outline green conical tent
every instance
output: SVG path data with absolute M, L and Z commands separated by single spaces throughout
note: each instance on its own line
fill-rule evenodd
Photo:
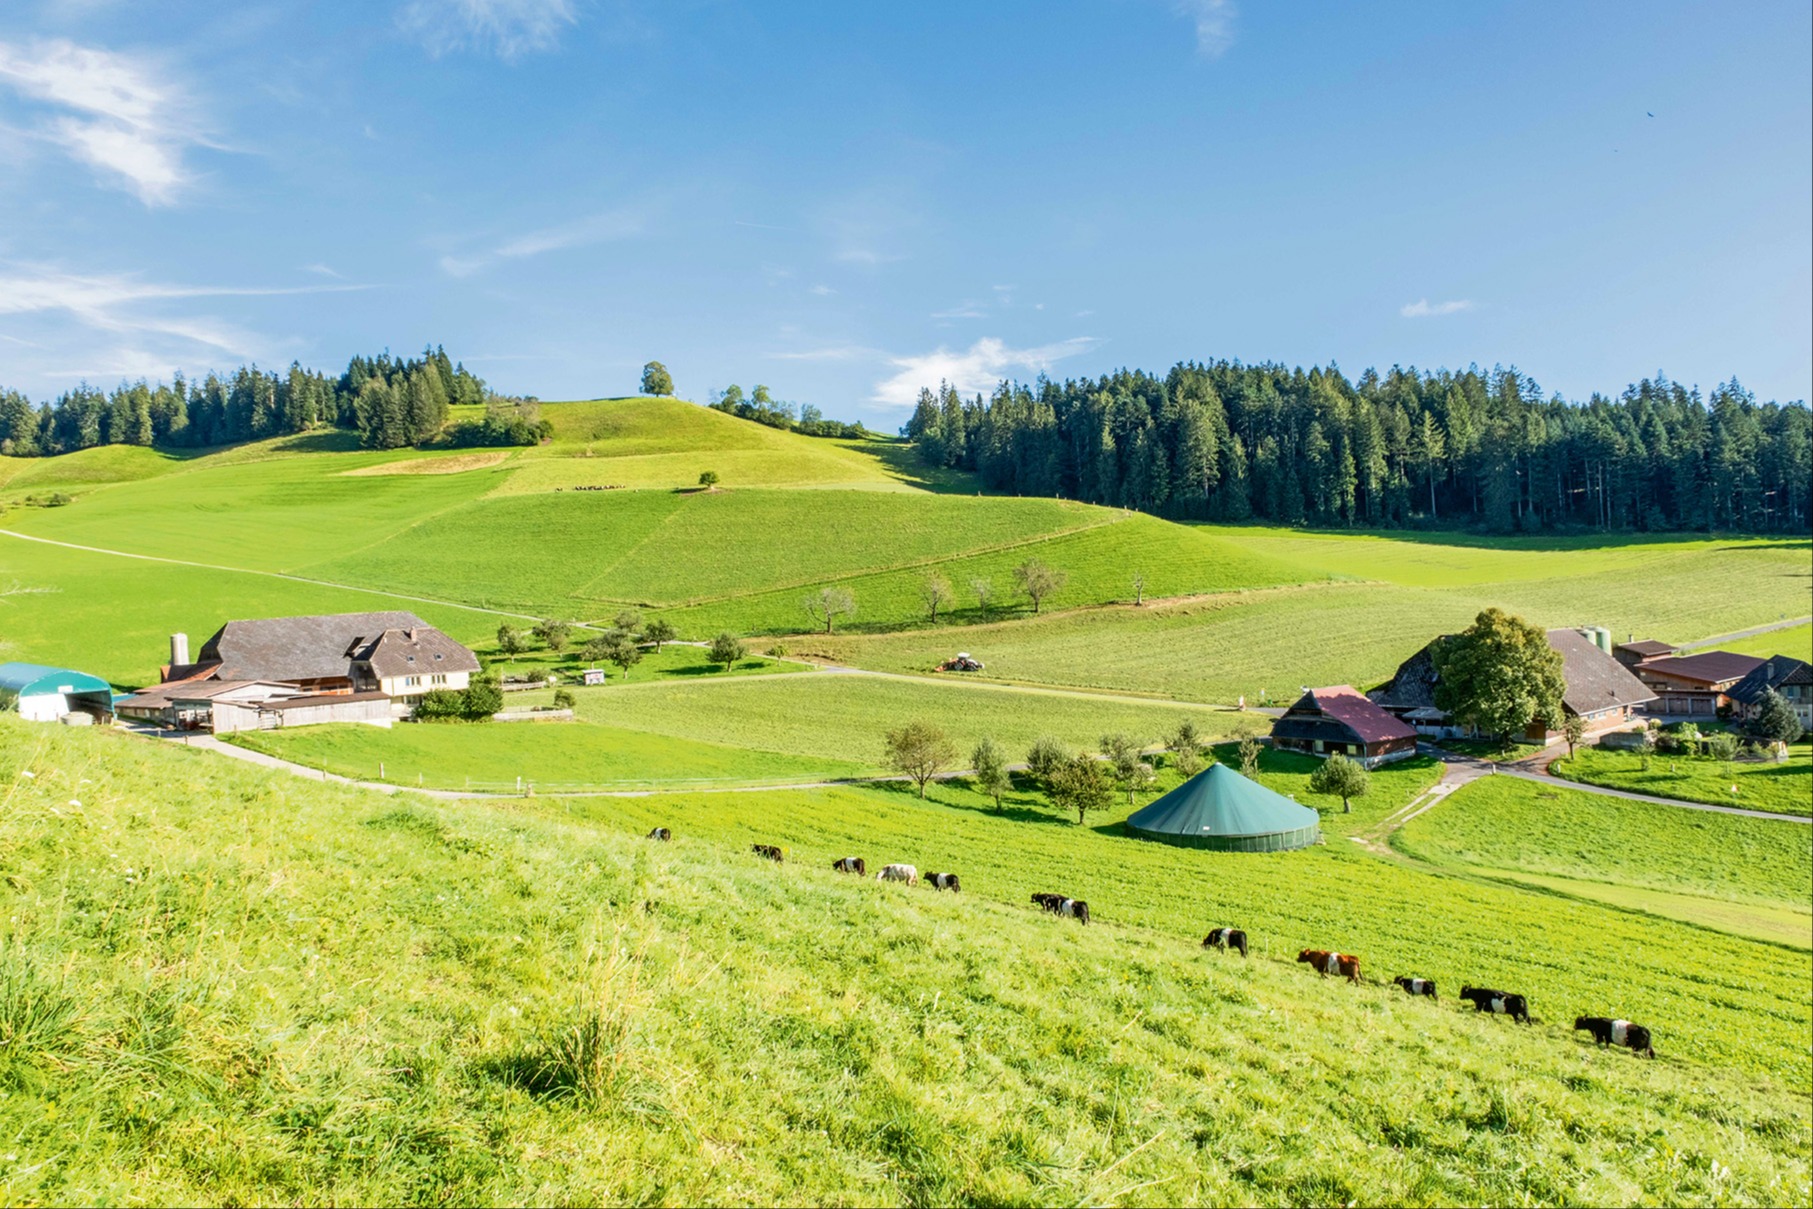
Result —
M 1126 819 L 1127 832 L 1138 837 L 1185 846 L 1225 851 L 1265 852 L 1295 849 L 1316 843 L 1320 837 L 1318 813 L 1252 781 L 1226 765 L 1213 765 Z

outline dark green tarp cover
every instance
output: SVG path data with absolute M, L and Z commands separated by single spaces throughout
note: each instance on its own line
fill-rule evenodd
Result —
M 1281 851 L 1313 845 L 1320 838 L 1318 813 L 1250 780 L 1226 765 L 1213 765 L 1126 819 L 1127 831 L 1134 836 L 1185 846 L 1228 851 Z

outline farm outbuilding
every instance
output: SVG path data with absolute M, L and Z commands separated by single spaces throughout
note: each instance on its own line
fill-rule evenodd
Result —
M 1129 817 L 1125 824 L 1129 835 L 1182 846 L 1222 851 L 1259 852 L 1287 851 L 1312 845 L 1320 841 L 1319 813 L 1251 780 L 1218 762 Z
M 114 693 L 108 683 L 94 676 L 70 669 L 18 662 L 0 663 L 0 708 L 14 709 L 27 721 L 56 721 L 70 714 L 86 715 L 96 721 L 112 721 Z

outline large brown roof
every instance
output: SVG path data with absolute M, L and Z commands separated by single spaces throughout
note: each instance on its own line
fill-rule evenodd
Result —
M 1789 656 L 1775 655 L 1761 663 L 1728 691 L 1730 698 L 1746 705 L 1759 705 L 1767 692 L 1787 683 L 1808 683 L 1813 680 L 1813 671 L 1806 662 Z
M 1339 685 L 1308 690 L 1287 712 L 1314 711 L 1342 724 L 1367 744 L 1417 737 L 1417 733 L 1412 727 L 1393 716 L 1351 686 Z
M 395 677 L 431 673 L 476 672 L 480 665 L 473 653 L 438 630 L 423 626 L 412 629 L 388 629 L 361 653 L 360 657 L 369 662 L 374 673 L 380 677 Z
M 1644 665 L 1644 670 L 1691 682 L 1709 685 L 1736 681 L 1744 677 L 1765 661 L 1759 657 L 1721 651 L 1710 651 L 1651 661 Z
M 404 655 L 417 652 L 442 653 L 443 661 L 434 663 L 436 670 L 477 670 L 479 664 L 470 652 L 408 611 L 372 612 L 229 621 L 202 646 L 196 666 L 208 667 L 215 679 L 296 681 L 353 677 L 353 664 L 367 660 L 379 645 L 387 646 L 386 662 L 394 648 L 398 666 L 409 668 Z M 392 630 L 415 635 L 400 639 L 394 647 L 382 642 Z M 408 674 L 399 670 L 380 675 Z
M 1656 696 L 1630 669 L 1607 654 L 1579 631 L 1571 629 L 1547 630 L 1548 643 L 1563 656 L 1564 706 L 1577 715 L 1589 715 L 1620 707 L 1628 707 L 1655 700 Z

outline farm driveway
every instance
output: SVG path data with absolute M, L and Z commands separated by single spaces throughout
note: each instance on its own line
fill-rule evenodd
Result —
M 1683 644 L 1679 649 L 1683 651 L 1691 651 L 1730 641 L 1738 640 L 1784 629 L 1796 627 L 1813 621 L 1813 616 L 1802 616 L 1735 632 L 1704 638 Z

